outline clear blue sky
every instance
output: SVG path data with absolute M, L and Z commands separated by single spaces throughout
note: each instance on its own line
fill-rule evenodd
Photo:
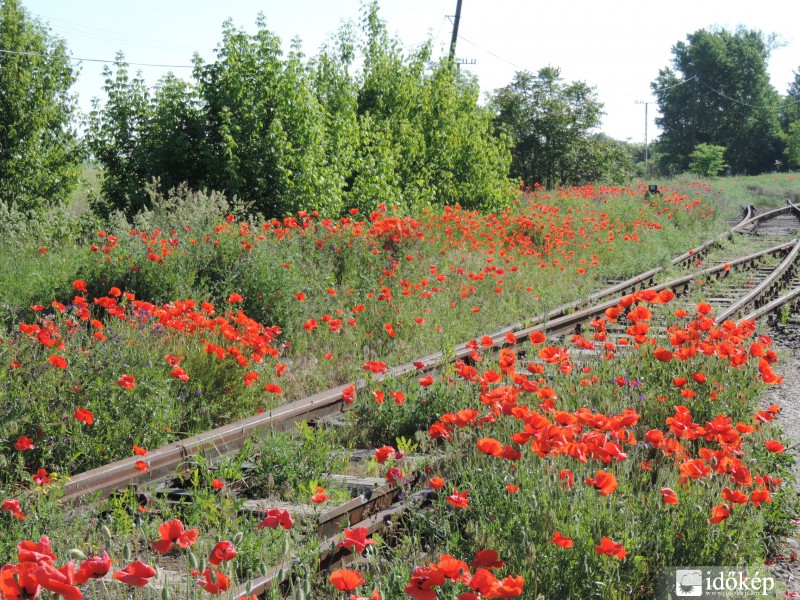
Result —
M 741 25 L 779 34 L 786 45 L 774 52 L 768 65 L 773 84 L 783 95 L 800 65 L 800 42 L 796 41 L 798 12 L 796 1 L 674 0 L 667 2 L 620 0 L 570 0 L 565 2 L 518 0 L 463 0 L 458 56 L 478 61 L 468 68 L 478 76 L 484 92 L 509 84 L 516 70 L 536 70 L 549 64 L 561 68 L 565 80 L 582 80 L 595 87 L 606 112 L 601 130 L 618 139 L 644 140 L 644 106 L 634 104 L 638 100 L 652 100 L 649 85 L 661 68 L 670 65 L 672 46 L 693 31 L 715 25 L 731 28 Z M 129 62 L 188 65 L 195 50 L 209 62 L 220 38 L 222 22 L 230 16 L 236 25 L 252 31 L 258 11 L 265 13 L 268 28 L 282 38 L 285 48 L 295 35 L 302 40 L 305 53 L 312 56 L 329 34 L 334 33 L 342 21 L 359 18 L 360 0 L 145 0 L 113 2 L 106 0 L 22 0 L 28 11 L 49 24 L 53 32 L 65 38 L 74 57 L 113 59 L 116 51 L 123 50 Z M 380 0 L 381 16 L 387 21 L 389 32 L 398 35 L 406 45 L 421 43 L 429 35 L 435 36 L 437 51 L 445 52 L 449 43 L 456 0 Z M 76 89 L 82 110 L 89 110 L 92 96 L 102 96 L 102 64 L 85 62 Z M 149 86 L 170 69 L 140 67 Z M 655 105 L 650 106 L 649 138 L 653 139 Z M 173 72 L 188 79 L 192 70 L 175 68 Z

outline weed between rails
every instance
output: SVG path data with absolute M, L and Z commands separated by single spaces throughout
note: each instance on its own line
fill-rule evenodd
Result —
M 401 524 L 406 535 L 394 549 L 381 541 L 369 547 L 364 589 L 379 589 L 384 598 L 400 598 L 422 585 L 421 572 L 442 577 L 442 590 L 468 591 L 464 577 L 448 577 L 443 553 L 470 562 L 476 551 L 494 549 L 505 563 L 497 579 L 522 577 L 526 593 L 553 597 L 649 597 L 658 566 L 760 562 L 783 530 L 793 507 L 786 486 L 789 452 L 776 453 L 780 437 L 769 412 L 753 413 L 760 380 L 772 378 L 768 340 L 757 340 L 746 325 L 699 327 L 673 350 L 694 348 L 696 354 L 664 361 L 654 357 L 651 338 L 630 343 L 639 348 L 606 361 L 610 347 L 584 364 L 559 347 L 531 346 L 526 360 L 506 355 L 497 363 L 475 344 L 474 373 L 461 364 L 429 381 L 413 376 L 389 380 L 358 395 L 343 432 L 305 429 L 272 436 L 212 469 L 201 460 L 186 465 L 183 476 L 194 502 L 178 504 L 160 496 L 145 504 L 129 492 L 90 510 L 67 515 L 58 504 L 60 474 L 141 451 L 322 387 L 363 377 L 367 361 L 393 363 L 482 334 L 587 292 L 597 272 L 642 270 L 723 226 L 713 206 L 677 193 L 644 204 L 636 191 L 586 189 L 531 197 L 506 215 L 483 218 L 454 209 L 416 221 L 379 212 L 366 221 L 317 222 L 305 215 L 259 228 L 225 218 L 210 231 L 104 232 L 63 275 L 61 304 L 32 305 L 4 338 L 0 360 L 13 367 L 0 372 L 2 402 L 3 519 L 0 560 L 16 561 L 18 541 L 50 536 L 62 562 L 71 547 L 96 556 L 107 550 L 120 570 L 133 559 L 174 567 L 177 597 L 201 597 L 217 574 L 203 574 L 217 542 L 234 541 L 238 556 L 213 568 L 236 583 L 281 563 L 299 572 L 315 564 L 316 487 L 326 487 L 327 503 L 345 499 L 347 492 L 326 483 L 329 450 L 341 435 L 347 447 L 392 445 L 402 435 L 424 453 L 445 453 L 445 468 L 428 473 L 431 482 L 444 481 L 430 511 L 412 511 Z M 239 489 L 278 501 L 308 502 L 308 517 L 296 513 L 293 527 L 258 528 L 262 518 L 245 510 Z M 173 547 L 166 563 L 152 548 L 160 526 L 177 518 L 200 534 L 192 550 Z M 316 597 L 334 597 L 329 580 L 300 576 L 298 587 L 314 587 Z M 368 467 L 378 474 L 410 468 L 404 457 Z M 611 343 L 602 328 L 589 340 L 573 340 L 579 349 Z M 139 290 L 113 285 L 122 281 L 144 286 L 152 296 L 140 301 Z M 267 328 L 250 314 L 275 315 L 281 323 Z M 61 250 L 27 247 L 50 262 Z M 100 585 L 123 585 L 109 579 L 89 584 L 100 598 Z M 31 290 L 11 287 L 7 297 L 23 297 Z M 663 488 L 675 493 L 678 504 L 666 504 Z M 477 581 L 499 590 L 484 572 Z M 174 301 L 178 289 L 195 300 Z M 696 237 L 672 226 L 680 220 Z M 758 364 L 758 347 L 768 365 Z

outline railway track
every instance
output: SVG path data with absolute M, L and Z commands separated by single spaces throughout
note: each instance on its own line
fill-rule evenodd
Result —
M 800 305 L 800 282 L 797 271 L 800 242 L 797 238 L 786 240 L 800 229 L 800 207 L 788 202 L 786 207 L 759 212 L 748 206 L 742 218 L 726 233 L 672 259 L 669 264 L 607 286 L 585 298 L 559 307 L 547 313 L 502 329 L 490 335 L 496 349 L 503 347 L 522 353 L 522 345 L 533 331 L 544 331 L 552 338 L 580 332 L 583 326 L 617 304 L 619 298 L 639 289 L 672 290 L 680 301 L 692 302 L 697 289 L 714 308 L 719 320 L 741 318 L 760 318 L 787 312 L 785 308 Z M 335 416 L 347 407 L 343 397 L 348 385 L 342 385 L 290 403 L 280 407 L 150 451 L 147 458 L 149 473 L 143 473 L 134 467 L 138 457 L 131 457 L 74 476 L 63 486 L 63 501 L 78 504 L 88 498 L 95 500 L 132 486 L 139 493 L 161 482 L 161 493 L 174 494 L 180 491 L 170 480 L 182 464 L 193 456 L 202 455 L 210 461 L 238 452 L 248 438 L 259 432 L 287 429 L 302 421 L 313 422 Z M 366 527 L 369 534 L 379 531 L 410 507 L 425 505 L 433 491 L 421 486 L 426 477 L 421 469 L 415 469 L 393 484 L 374 478 L 339 478 L 345 485 L 360 492 L 351 501 L 319 514 L 316 530 L 320 568 L 331 569 L 347 563 L 352 557 L 336 546 L 342 526 Z M 472 350 L 463 342 L 448 356 L 435 352 L 370 377 L 372 383 L 416 373 L 420 376 L 437 371 L 457 360 L 468 361 Z M 259 595 L 285 581 L 291 575 L 291 564 L 280 564 L 243 584 L 232 597 Z M 370 385 L 364 378 L 354 383 L 356 393 Z M 507 342 L 507 333 L 513 333 L 518 342 L 514 344 Z M 621 331 L 609 328 L 611 336 L 623 335 Z M 250 507 L 255 514 L 262 509 Z

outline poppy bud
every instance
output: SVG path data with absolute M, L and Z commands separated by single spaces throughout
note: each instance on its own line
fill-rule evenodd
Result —
M 106 525 L 102 525 L 101 527 L 101 531 L 108 542 L 111 542 L 113 538 L 110 530 Z
M 283 542 L 283 557 L 287 557 L 289 553 L 289 539 L 288 537 L 284 537 Z
M 80 549 L 74 548 L 70 550 L 69 551 L 69 555 L 74 558 L 76 558 L 82 560 L 86 559 L 86 556 Z
M 162 600 L 169 600 L 169 588 L 165 586 L 162 590 L 161 596 Z
M 300 588 L 296 588 L 294 594 L 294 600 L 305 600 L 305 595 L 304 591 Z
M 189 563 L 192 570 L 198 570 L 199 568 L 199 564 L 197 556 L 192 552 L 189 552 L 188 555 Z
M 235 534 L 232 540 L 234 545 L 237 545 L 242 541 L 243 537 L 243 532 L 240 531 Z
M 122 552 L 123 558 L 126 563 L 131 561 L 131 550 L 130 546 L 127 542 L 123 545 L 122 550 Z

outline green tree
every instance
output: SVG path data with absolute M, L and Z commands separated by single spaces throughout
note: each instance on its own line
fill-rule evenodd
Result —
M 718 175 L 729 166 L 725 162 L 724 157 L 726 149 L 724 147 L 710 144 L 699 144 L 690 156 L 689 171 L 703 177 L 713 177 Z
M 712 144 L 726 147 L 726 159 L 734 173 L 758 173 L 769 169 L 782 150 L 779 123 L 780 96 L 770 83 L 766 63 L 776 39 L 772 36 L 766 37 L 762 32 L 740 28 L 735 31 L 702 29 L 688 35 L 686 42 L 680 41 L 672 48 L 674 68 L 663 68 L 651 86 L 656 97 L 661 115 L 655 121 L 663 131 L 656 148 L 660 168 L 665 172 L 676 173 L 687 169 L 694 144 Z
M 592 132 L 599 127 L 604 107 L 597 99 L 597 93 L 584 82 L 565 83 L 561 77 L 561 71 L 555 67 L 544 67 L 535 75 L 527 71 L 518 71 L 509 85 L 496 91 L 492 99 L 497 130 L 508 134 L 513 141 L 511 169 L 511 176 L 519 178 L 528 185 L 539 183 L 549 187 L 571 183 L 580 183 L 603 178 L 615 169 L 616 158 L 622 159 L 623 155 L 616 144 Z
M 77 165 L 80 159 L 80 150 L 72 125 L 75 100 L 68 92 L 76 77 L 64 41 L 51 35 L 48 29 L 30 16 L 17 0 L 0 0 L 0 48 L 9 52 L 0 53 L 0 202 L 15 203 L 22 209 L 33 209 L 66 199 L 75 185 L 78 173 Z
M 335 217 L 353 205 L 368 212 L 381 203 L 408 207 L 459 203 L 466 208 L 496 209 L 509 201 L 514 188 L 507 177 L 511 157 L 505 140 L 494 135 L 491 112 L 478 105 L 479 87 L 476 80 L 458 72 L 450 63 L 432 64 L 431 41 L 405 55 L 399 39 L 389 37 L 374 2 L 365 6 L 361 27 L 346 24 L 315 58 L 307 62 L 296 39 L 285 57 L 278 37 L 267 30 L 262 15 L 252 36 L 226 21 L 215 61 L 207 64 L 195 57 L 195 87 L 169 75 L 150 91 L 139 77 L 130 79 L 121 55 L 114 71 L 106 69 L 108 99 L 103 107 L 98 102 L 89 118 L 88 137 L 93 154 L 106 166 L 104 213 L 119 207 L 131 214 L 149 203 L 144 184 L 157 177 L 163 189 L 185 181 L 192 187 L 207 187 L 240 198 L 271 218 L 304 209 Z M 357 49 L 364 58 L 360 70 L 353 67 Z
M 102 197 L 93 208 L 102 215 L 107 216 L 115 208 L 131 214 L 143 208 L 149 199 L 144 187 L 151 174 L 147 172 L 143 158 L 148 154 L 141 142 L 147 127 L 150 93 L 140 73 L 131 78 L 122 53 L 117 53 L 114 72 L 109 66 L 104 67 L 105 84 L 103 88 L 108 97 L 104 105 L 97 97 L 93 101 L 93 109 L 88 116 L 86 137 L 88 147 L 93 156 L 103 164 Z
M 796 120 L 791 124 L 785 137 L 786 143 L 785 155 L 790 167 L 791 168 L 796 169 L 800 168 L 800 120 Z
M 583 82 L 564 83 L 558 68 L 549 66 L 539 70 L 537 75 L 526 71 L 517 72 L 509 85 L 495 91 L 491 102 L 496 114 L 495 122 L 498 130 L 508 133 L 513 141 L 511 175 L 521 179 L 528 185 L 540 183 L 548 187 L 570 183 L 579 183 L 602 178 L 618 170 L 618 161 L 630 162 L 618 145 L 592 132 L 600 125 L 603 111 L 595 90 Z
M 310 86 L 298 40 L 294 41 L 289 56 L 282 60 L 281 40 L 267 29 L 263 15 L 259 15 L 256 33 L 251 36 L 228 21 L 223 25 L 223 39 L 216 49 L 217 61 L 207 64 L 197 61 L 194 73 L 203 107 L 209 146 L 206 167 L 209 185 L 213 188 L 251 201 L 257 209 L 270 216 L 293 212 L 299 208 L 331 210 L 338 208 L 337 198 L 319 194 L 322 183 L 328 180 L 329 166 L 324 151 L 324 114 Z

